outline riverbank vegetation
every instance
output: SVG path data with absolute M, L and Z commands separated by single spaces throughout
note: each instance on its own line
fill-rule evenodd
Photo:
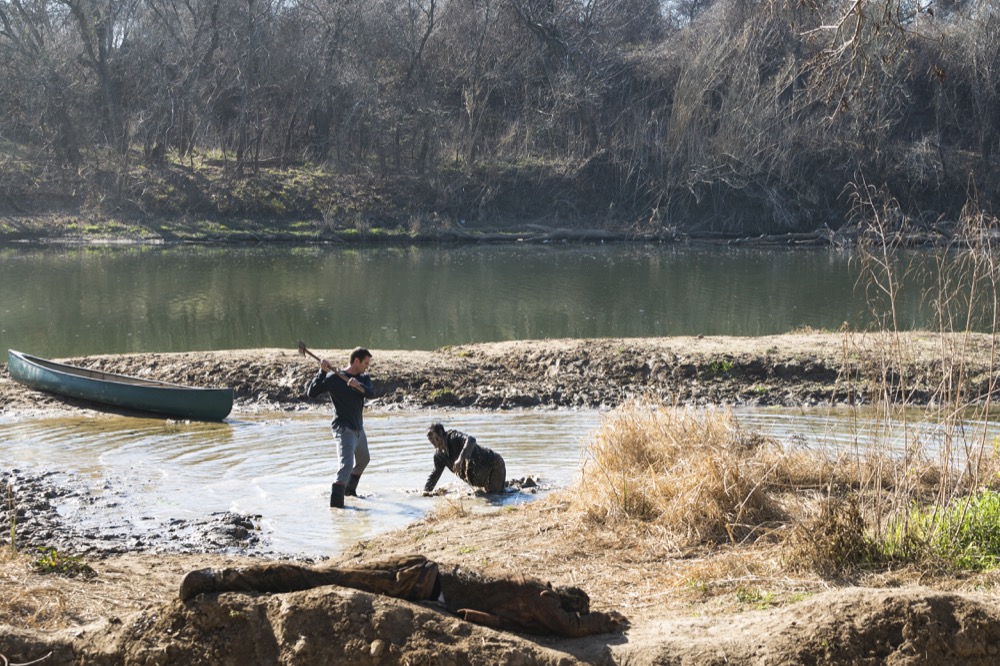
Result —
M 863 574 L 909 566 L 940 576 L 994 569 L 1000 560 L 1000 546 L 991 527 L 1000 516 L 1000 456 L 992 439 L 963 437 L 961 444 L 973 459 L 960 467 L 948 467 L 938 448 L 943 433 L 915 440 L 928 423 L 911 415 L 912 422 L 875 424 L 876 435 L 869 436 L 859 420 L 857 446 L 847 450 L 827 442 L 777 442 L 741 425 L 731 410 L 709 410 L 640 401 L 623 406 L 608 416 L 589 444 L 580 486 L 566 497 L 583 522 L 606 530 L 635 536 L 644 549 L 665 553 L 729 547 L 748 549 L 742 558 L 732 559 L 744 568 L 753 560 L 752 553 L 766 553 L 755 566 L 757 576 L 773 576 L 775 552 L 786 572 L 851 579 Z
M 938 253 L 924 298 L 935 306 L 939 352 L 931 365 L 923 364 L 919 380 L 913 373 L 913 352 L 896 321 L 902 278 L 891 258 L 899 241 L 886 219 L 896 204 L 870 189 L 856 199 L 866 223 L 859 254 L 864 292 L 881 325 L 864 336 L 875 344 L 861 371 L 841 378 L 867 400 L 849 403 L 854 415 L 850 446 L 822 441 L 777 442 L 742 427 L 730 409 L 700 410 L 659 401 L 634 401 L 610 414 L 592 440 L 579 491 L 569 500 L 585 521 L 610 529 L 642 534 L 646 548 L 668 552 L 715 544 L 745 547 L 768 554 L 750 567 L 760 576 L 773 576 L 773 552 L 776 546 L 786 570 L 855 580 L 859 574 L 913 567 L 927 575 L 947 577 L 994 570 L 1000 562 L 1000 544 L 993 529 L 1000 518 L 1000 443 L 989 427 L 995 419 L 996 372 L 985 390 L 968 392 L 969 342 L 983 330 L 991 331 L 990 368 L 997 363 L 1000 272 L 988 223 L 979 211 L 967 210 L 962 214 L 957 249 Z M 858 358 L 857 334 L 844 333 L 844 359 Z M 747 568 L 748 560 L 739 558 L 737 566 Z
M 917 2 L 866 0 L 849 4 L 720 0 L 531 3 L 520 0 L 440 2 L 307 3 L 147 0 L 38 0 L 0 4 L 0 215 L 0 235 L 7 239 L 50 235 L 46 225 L 58 225 L 60 235 L 150 235 L 166 238 L 316 238 L 327 232 L 362 235 L 381 230 L 421 233 L 501 230 L 530 221 L 551 228 L 611 228 L 662 239 L 680 234 L 737 235 L 851 231 L 849 187 L 861 185 L 885 189 L 897 204 L 891 221 L 937 237 L 951 235 L 966 201 L 976 200 L 987 215 L 996 209 L 1000 131 L 1000 6 L 995 2 Z

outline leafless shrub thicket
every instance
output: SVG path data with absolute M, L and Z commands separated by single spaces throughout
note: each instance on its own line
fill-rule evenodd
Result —
M 1000 1 L 865 0 L 842 2 L 771 0 L 375 0 L 0 0 L 0 140 L 4 153 L 79 171 L 108 173 L 113 186 L 140 160 L 151 165 L 186 161 L 196 153 L 221 161 L 237 178 L 265 166 L 316 162 L 341 172 L 416 177 L 436 189 L 443 210 L 454 196 L 468 209 L 488 214 L 502 206 L 504 173 L 556 174 L 566 181 L 567 210 L 592 216 L 610 213 L 647 224 L 720 231 L 782 231 L 840 225 L 849 207 L 844 187 L 862 180 L 889 189 L 908 215 L 957 217 L 972 190 L 987 209 L 996 197 L 1000 83 Z

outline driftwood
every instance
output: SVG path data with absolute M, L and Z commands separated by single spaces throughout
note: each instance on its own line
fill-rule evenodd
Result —
M 970 244 L 968 240 L 956 238 L 947 228 L 936 228 L 910 231 L 899 230 L 887 232 L 879 236 L 866 237 L 855 227 L 846 227 L 836 231 L 825 228 L 813 232 L 801 233 L 767 234 L 749 237 L 730 238 L 726 242 L 731 245 L 754 247 L 821 247 L 825 246 L 842 247 L 852 247 L 866 238 L 891 247 L 902 248 L 925 248 L 950 246 L 957 247 L 964 247 Z M 1000 239 L 1000 234 L 993 233 L 990 237 L 995 240 Z M 689 239 L 699 239 L 692 234 Z
M 767 234 L 755 237 L 742 237 L 729 242 L 733 245 L 748 246 L 824 246 L 832 244 L 831 234 L 819 231 L 808 233 Z

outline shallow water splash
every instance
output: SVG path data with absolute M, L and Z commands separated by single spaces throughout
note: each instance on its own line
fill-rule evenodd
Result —
M 529 501 L 538 495 L 528 492 L 508 493 L 499 498 L 479 497 L 447 470 L 437 485 L 449 491 L 442 497 L 423 497 L 421 491 L 432 468 L 433 449 L 424 434 L 434 420 L 475 435 L 479 443 L 500 453 L 505 458 L 508 479 L 535 477 L 545 489 L 569 486 L 580 467 L 583 440 L 599 424 L 598 412 L 447 413 L 425 410 L 418 412 L 369 412 L 365 417 L 372 459 L 359 488 L 361 499 L 348 498 L 345 512 L 328 508 L 330 485 L 336 472 L 336 453 L 330 428 L 331 416 L 321 413 L 286 413 L 232 418 L 223 423 L 193 423 L 108 415 L 0 422 L 0 461 L 7 467 L 72 473 L 93 480 L 93 494 L 115 494 L 118 500 L 104 503 L 99 516 L 77 501 L 58 506 L 61 513 L 77 525 L 126 524 L 139 533 L 145 524 L 155 530 L 175 519 L 192 519 L 228 511 L 260 515 L 261 535 L 273 552 L 313 557 L 336 554 L 357 541 L 411 523 L 445 502 L 461 502 L 472 510 Z

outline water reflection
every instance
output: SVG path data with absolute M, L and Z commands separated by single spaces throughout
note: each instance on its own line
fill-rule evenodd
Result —
M 814 409 L 760 408 L 735 410 L 736 416 L 742 426 L 774 435 L 784 446 L 796 446 L 849 453 L 877 450 L 890 455 L 901 455 L 905 451 L 920 451 L 933 462 L 957 464 L 962 462 L 966 453 L 975 453 L 985 446 L 992 452 L 995 440 L 1000 434 L 1000 414 L 991 413 L 985 421 L 982 414 L 968 416 L 962 420 L 950 419 L 946 422 L 930 420 L 925 412 L 917 407 L 902 411 L 893 418 L 877 417 L 867 410 L 838 407 L 820 410 Z
M 430 349 L 452 344 L 519 339 L 772 334 L 803 327 L 836 330 L 846 321 L 856 328 L 868 323 L 868 310 L 855 288 L 858 270 L 849 253 L 833 251 L 771 251 L 670 246 L 556 246 L 357 248 L 230 248 L 194 247 L 0 248 L 0 349 L 11 348 L 53 358 L 100 353 L 193 351 L 293 346 L 299 338 L 321 348 Z M 895 304 L 902 328 L 928 328 L 932 321 L 914 272 L 908 272 Z M 932 256 L 914 255 L 932 265 Z

